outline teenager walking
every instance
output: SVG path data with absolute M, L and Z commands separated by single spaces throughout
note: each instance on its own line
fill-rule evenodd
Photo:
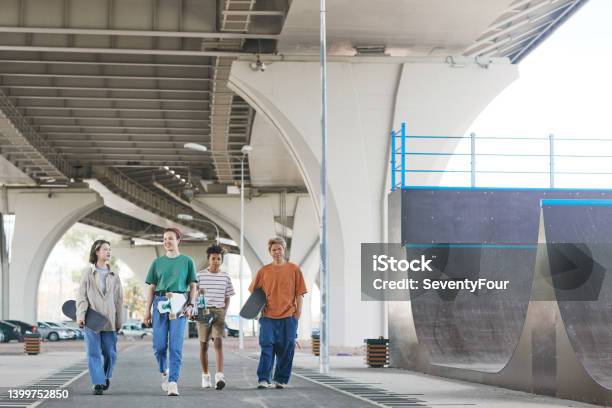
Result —
M 109 388 L 117 355 L 116 347 L 117 341 L 117 331 L 122 327 L 123 305 L 123 291 L 121 281 L 118 274 L 112 270 L 108 263 L 111 257 L 111 251 L 110 242 L 103 240 L 96 240 L 90 249 L 89 266 L 82 271 L 76 304 L 76 319 L 80 327 L 84 329 L 84 333 L 90 379 L 93 385 L 93 394 L 100 395 Z M 105 316 L 108 321 L 100 332 L 96 332 L 86 327 L 86 312 L 90 308 Z
M 195 300 L 197 295 L 197 285 L 196 270 L 193 260 L 189 257 L 179 253 L 179 244 L 182 236 L 180 230 L 173 228 L 169 228 L 164 231 L 163 238 L 163 244 L 166 251 L 165 255 L 158 257 L 150 266 L 145 282 L 149 285 L 145 313 L 145 325 L 153 325 L 153 349 L 162 378 L 161 388 L 170 396 L 179 396 L 178 383 L 182 362 L 183 341 L 187 317 L 193 313 Z M 176 314 L 166 309 L 159 310 L 158 303 L 167 301 L 171 298 L 179 299 L 184 305 L 181 311 Z

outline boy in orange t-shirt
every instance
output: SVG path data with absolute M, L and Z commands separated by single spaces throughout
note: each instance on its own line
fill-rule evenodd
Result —
M 276 358 L 276 364 L 273 379 L 276 388 L 283 389 L 289 381 L 292 366 L 298 323 L 301 313 L 302 297 L 307 291 L 302 273 L 298 265 L 286 261 L 284 257 L 286 244 L 283 239 L 278 237 L 268 240 L 268 249 L 273 259 L 272 263 L 265 266 L 258 271 L 256 276 L 249 288 L 251 292 L 258 288 L 262 288 L 266 295 L 266 304 L 260 322 L 259 342 L 261 350 L 259 365 L 257 370 L 258 380 L 258 388 L 269 388 L 271 384 L 272 370 Z

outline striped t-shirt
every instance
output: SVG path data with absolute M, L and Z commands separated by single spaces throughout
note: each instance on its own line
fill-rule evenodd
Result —
M 207 268 L 205 270 L 198 272 L 198 289 L 205 289 L 206 306 L 222 308 L 225 307 L 225 298 L 235 295 L 231 279 L 225 272 L 210 273 Z

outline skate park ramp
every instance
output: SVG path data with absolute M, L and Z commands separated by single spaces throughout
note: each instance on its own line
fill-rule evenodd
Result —
M 565 258 L 578 256 L 576 262 L 584 268 L 591 268 L 590 285 L 601 289 L 599 298 L 590 302 L 575 302 L 566 290 L 576 279 L 553 274 L 552 283 L 560 299 L 561 316 L 568 323 L 567 330 L 571 343 L 588 373 L 605 387 L 612 388 L 612 382 L 608 382 L 606 372 L 612 372 L 612 316 L 609 298 L 612 294 L 604 272 L 612 263 L 612 252 L 596 243 L 606 241 L 605 232 L 612 230 L 612 207 L 598 207 L 593 214 L 562 213 L 564 207 L 541 208 L 541 199 L 573 200 L 580 199 L 612 200 L 612 192 L 591 190 L 418 188 L 409 188 L 393 193 L 389 201 L 390 242 L 402 242 L 409 257 L 419 253 L 434 253 L 448 257 L 448 265 L 444 270 L 436 271 L 441 279 L 473 278 L 478 277 L 496 280 L 509 280 L 514 283 L 506 294 L 482 292 L 475 293 L 430 291 L 423 293 L 411 291 L 411 302 L 389 302 L 389 329 L 391 366 L 415 369 L 464 379 L 523 389 L 526 383 L 537 383 L 537 376 L 550 379 L 555 376 L 557 367 L 551 364 L 550 373 L 535 373 L 536 357 L 531 355 L 531 348 L 518 348 L 523 333 L 537 331 L 539 326 L 526 327 L 526 318 L 531 300 L 538 241 L 544 242 L 543 234 L 539 231 L 541 210 L 545 212 L 547 237 L 577 245 L 565 249 Z M 516 367 L 506 371 L 501 380 L 490 376 L 503 370 L 516 358 L 534 378 L 507 380 Z M 568 270 L 567 260 L 561 263 L 549 259 L 552 265 Z M 536 392 L 538 388 L 534 385 L 529 391 Z M 591 253 L 595 262 L 588 262 Z M 574 291 L 574 297 L 583 293 Z
M 609 273 L 612 268 L 612 201 L 581 199 L 573 200 L 551 199 L 542 201 L 542 206 L 552 282 L 565 329 L 571 344 L 579 360 L 589 375 L 598 383 L 608 389 L 612 389 L 612 280 Z
M 494 373 L 502 369 L 510 359 L 520 336 L 528 307 L 537 246 L 539 210 L 538 195 L 524 191 L 495 191 L 405 190 L 402 225 L 402 242 L 406 247 L 408 257 L 421 255 L 417 251 L 438 257 L 449 257 L 444 270 L 428 277 L 439 279 L 474 279 L 484 278 L 498 281 L 512 280 L 513 284 L 507 291 L 501 292 L 483 290 L 472 293 L 468 291 L 411 291 L 412 311 L 417 338 L 429 363 Z M 438 243 L 436 247 L 411 249 L 424 243 Z

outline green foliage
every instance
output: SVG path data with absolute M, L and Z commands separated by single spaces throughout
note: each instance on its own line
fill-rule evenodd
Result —
M 141 286 L 138 280 L 131 278 L 124 283 L 124 302 L 128 309 L 128 316 L 133 319 L 140 319 L 144 318 L 145 310 L 145 297 Z

